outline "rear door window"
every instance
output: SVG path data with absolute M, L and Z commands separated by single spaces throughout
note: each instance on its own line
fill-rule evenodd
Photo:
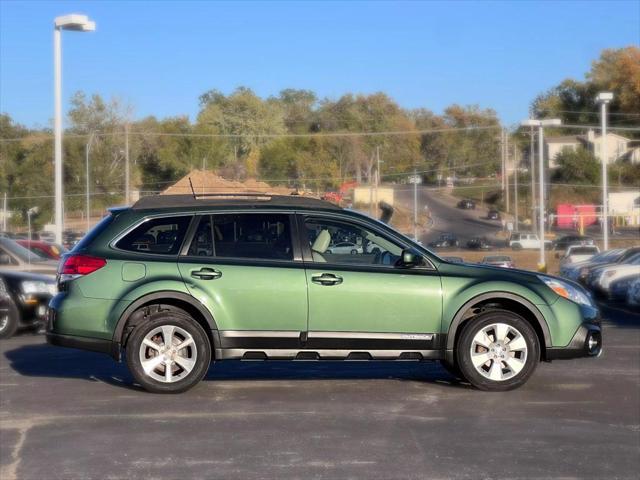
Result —
M 139 225 L 117 242 L 116 247 L 128 251 L 169 255 L 177 255 L 192 217 L 193 216 L 176 216 L 172 217 L 164 217 L 151 219 L 144 222 Z
M 203 216 L 189 248 L 188 255 L 222 258 L 243 258 L 273 260 L 293 260 L 293 251 L 289 215 L 285 214 L 254 213 L 248 214 L 220 214 Z

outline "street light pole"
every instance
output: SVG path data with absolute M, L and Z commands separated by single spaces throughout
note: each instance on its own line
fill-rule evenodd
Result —
M 538 175 L 539 173 L 539 223 L 538 227 L 539 229 L 538 236 L 540 244 L 540 254 L 538 268 L 541 271 L 546 272 L 545 246 L 544 241 L 544 236 L 545 232 L 544 223 L 545 198 L 544 193 L 544 126 L 556 126 L 561 125 L 561 119 L 547 119 L 541 120 L 529 119 L 521 123 L 522 126 L 528 126 L 532 128 L 537 126 L 539 136 L 538 140 L 539 156 Z
M 533 233 L 535 234 L 536 227 L 535 220 L 536 207 L 535 182 L 535 138 L 534 127 L 532 126 L 530 130 L 530 162 L 531 190 L 531 209 L 532 221 Z
M 601 152 L 602 174 L 602 226 L 604 250 L 608 250 L 609 246 L 608 211 L 608 189 L 607 166 L 608 162 L 607 147 L 607 105 L 613 98 L 613 93 L 609 92 L 602 92 L 597 95 L 596 99 L 601 105 Z
M 54 30 L 54 134 L 55 138 L 54 143 L 54 154 L 55 162 L 54 166 L 55 214 L 55 240 L 58 244 L 62 244 L 63 214 L 62 200 L 63 196 L 62 167 L 62 126 L 61 87 L 61 29 L 57 27 Z
M 87 16 L 75 14 L 56 17 L 54 21 L 54 120 L 54 181 L 55 199 L 54 203 L 55 217 L 55 239 L 57 243 L 62 244 L 63 216 L 63 195 L 62 134 L 62 80 L 61 63 L 62 59 L 61 42 L 61 34 L 62 30 L 67 30 L 87 32 L 95 30 L 95 22 L 89 20 Z

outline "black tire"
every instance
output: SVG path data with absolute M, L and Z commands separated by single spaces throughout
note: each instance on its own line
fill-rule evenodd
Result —
M 458 364 L 453 364 L 445 360 L 441 360 L 441 364 L 444 369 L 453 377 L 458 380 L 466 380 L 464 376 L 461 371 L 457 365 Z
M 523 385 L 534 372 L 540 359 L 540 346 L 538 338 L 532 326 L 520 316 L 512 312 L 504 310 L 494 310 L 479 315 L 470 321 L 464 328 L 456 346 L 456 355 L 457 363 L 464 378 L 477 388 L 486 391 L 506 391 L 515 389 Z M 527 353 L 521 370 L 516 374 L 505 380 L 492 380 L 482 375 L 472 363 L 471 352 L 474 337 L 481 329 L 496 323 L 506 324 L 516 329 L 522 336 L 526 343 Z
M 519 251 L 523 248 L 521 244 L 517 243 L 515 244 L 513 244 L 512 249 L 516 251 Z
M 355 255 L 359 252 L 355 249 L 352 249 L 350 253 L 353 255 Z
M 6 339 L 12 337 L 16 332 L 19 326 L 20 321 L 19 316 L 19 312 L 15 305 L 11 300 L 7 300 L 7 301 L 0 303 L 0 339 Z M 6 314 L 6 323 L 2 321 Z
M 206 374 L 211 362 L 211 344 L 204 330 L 196 321 L 179 309 L 155 311 L 149 314 L 147 318 L 136 326 L 127 341 L 126 352 L 127 364 L 135 380 L 146 390 L 153 393 L 181 393 L 186 391 L 198 384 Z M 153 330 L 162 326 L 174 326 L 184 330 L 193 337 L 195 349 L 197 355 L 193 369 L 183 378 L 172 383 L 164 383 L 153 378 L 144 371 L 140 358 L 140 349 L 145 336 Z

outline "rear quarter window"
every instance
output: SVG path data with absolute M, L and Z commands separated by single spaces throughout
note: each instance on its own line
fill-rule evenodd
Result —
M 192 218 L 190 215 L 186 216 L 176 216 L 155 218 L 146 220 L 137 226 L 118 241 L 115 246 L 119 249 L 134 252 L 170 255 L 177 255 L 184 239 L 187 229 Z

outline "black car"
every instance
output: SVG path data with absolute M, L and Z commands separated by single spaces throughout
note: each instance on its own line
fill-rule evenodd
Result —
M 11 337 L 20 327 L 39 327 L 43 325 L 46 317 L 47 307 L 49 301 L 56 292 L 55 277 L 16 271 L 0 271 L 0 339 Z
M 474 237 L 467 242 L 467 248 L 477 250 L 488 250 L 492 248 L 492 247 L 488 240 L 484 237 Z
M 464 199 L 459 202 L 458 201 L 457 207 L 463 209 L 475 209 L 475 203 L 473 200 L 469 199 Z
M 489 210 L 487 217 L 490 220 L 501 220 L 501 216 L 498 210 Z
M 459 242 L 457 238 L 454 234 L 448 233 L 443 233 L 436 241 L 429 243 L 429 246 L 433 248 L 454 248 L 459 246 Z
M 576 245 L 594 245 L 594 241 L 592 237 L 577 235 L 566 235 L 554 241 L 554 249 L 562 251 L 566 250 L 568 247 Z

